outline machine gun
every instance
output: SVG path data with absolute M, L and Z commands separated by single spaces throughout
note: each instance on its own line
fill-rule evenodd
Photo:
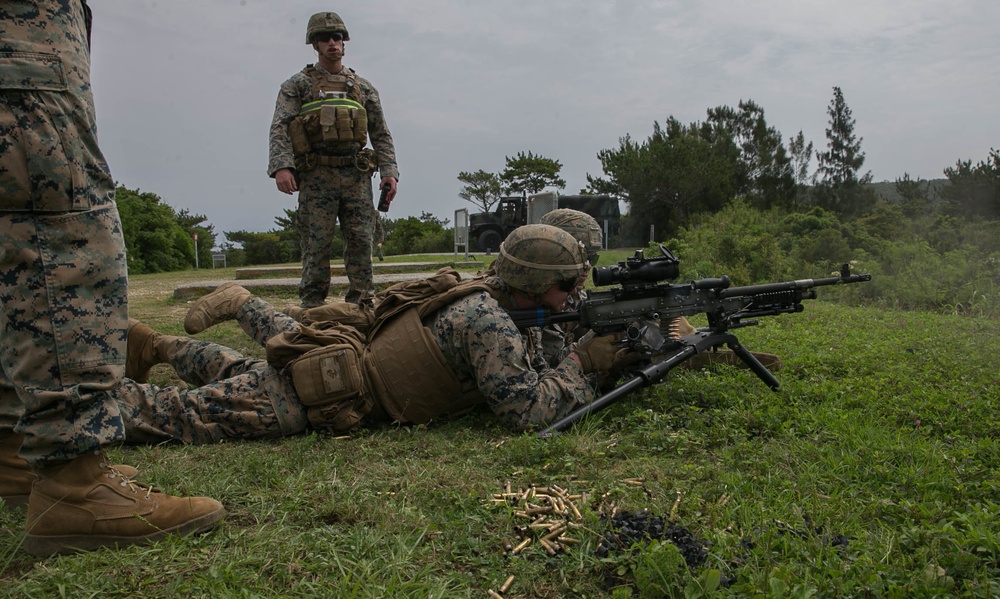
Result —
M 612 289 L 590 291 L 576 311 L 555 313 L 544 309 L 510 311 L 517 327 L 540 327 L 555 323 L 574 321 L 598 335 L 620 333 L 630 350 L 642 354 L 644 365 L 630 368 L 624 375 L 631 377 L 611 391 L 539 432 L 539 436 L 546 437 L 564 430 L 580 419 L 603 408 L 634 390 L 659 382 L 675 367 L 693 356 L 725 345 L 769 387 L 777 391 L 779 382 L 752 353 L 740 344 L 732 330 L 758 324 L 757 318 L 804 311 L 802 300 L 817 298 L 815 287 L 871 281 L 870 274 L 851 274 L 849 264 L 842 265 L 838 276 L 734 287 L 727 276 L 695 280 L 687 284 L 664 283 L 679 276 L 679 260 L 661 244 L 661 257 L 645 258 L 641 249 L 634 256 L 613 266 L 595 267 L 592 273 L 594 284 L 600 287 L 618 285 Z M 675 318 L 705 313 L 709 324 L 688 335 L 673 340 L 670 330 Z

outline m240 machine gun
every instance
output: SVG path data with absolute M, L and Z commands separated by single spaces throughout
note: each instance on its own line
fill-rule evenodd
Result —
M 630 377 L 611 391 L 542 430 L 538 435 L 545 437 L 566 429 L 580 419 L 603 408 L 634 390 L 659 382 L 674 368 L 694 355 L 726 346 L 770 388 L 777 390 L 779 382 L 755 356 L 740 343 L 732 330 L 758 324 L 757 318 L 804 311 L 802 300 L 817 298 L 815 287 L 865 282 L 871 279 L 870 274 L 851 274 L 848 263 L 841 266 L 838 276 L 732 287 L 727 276 L 694 280 L 687 284 L 665 283 L 679 277 L 679 259 L 660 244 L 661 257 L 645 258 L 642 249 L 617 265 L 593 268 L 592 277 L 597 287 L 616 286 L 606 290 L 589 291 L 576 311 L 555 313 L 544 309 L 511 311 L 511 315 L 519 327 L 538 327 L 563 322 L 574 322 L 598 335 L 619 333 L 631 350 L 643 355 L 642 365 L 630 367 L 625 374 Z M 674 319 L 702 313 L 707 316 L 708 325 L 675 340 L 669 332 Z

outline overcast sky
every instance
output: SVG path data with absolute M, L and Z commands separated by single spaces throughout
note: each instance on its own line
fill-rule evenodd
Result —
M 304 39 L 307 20 L 314 12 L 336 10 L 351 33 L 344 62 L 377 87 L 398 154 L 400 187 L 389 217 L 419 216 L 424 211 L 452 220 L 456 209 L 474 207 L 459 198 L 459 171 L 502 171 L 506 156 L 529 151 L 562 162 L 567 194 L 586 187 L 586 175 L 602 176 L 598 151 L 617 148 L 624 135 L 643 141 L 671 115 L 685 123 L 705 120 L 707 108 L 754 100 L 786 141 L 800 131 L 822 151 L 833 86 L 840 86 L 855 119 L 866 163 L 877 182 L 901 177 L 938 178 L 959 160 L 985 161 L 991 148 L 1000 148 L 1000 3 L 995 0 L 705 0 L 463 0 L 381 0 L 332 3 L 305 0 L 89 0 L 95 14 L 92 71 L 100 141 L 116 180 L 126 187 L 156 193 L 170 206 L 206 216 L 218 235 L 233 230 L 267 231 L 296 198 L 279 193 L 266 173 L 268 132 L 279 84 L 316 58 Z

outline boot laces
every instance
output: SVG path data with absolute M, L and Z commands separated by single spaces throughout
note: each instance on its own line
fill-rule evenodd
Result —
M 129 489 L 131 494 L 135 495 L 140 491 L 145 491 L 144 498 L 148 500 L 153 492 L 159 492 L 154 486 L 134 480 L 127 476 L 117 469 L 105 459 L 101 462 L 100 467 L 104 470 L 106 470 L 105 474 L 108 478 L 117 480 L 120 487 Z

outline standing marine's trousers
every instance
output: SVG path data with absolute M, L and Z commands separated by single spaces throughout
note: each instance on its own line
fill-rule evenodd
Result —
M 112 393 L 118 389 L 124 370 L 127 312 L 127 281 L 124 245 L 118 213 L 110 194 L 92 197 L 90 210 L 67 212 L 0 212 L 0 361 L 5 379 L 0 384 L 0 425 L 9 426 L 19 414 L 14 431 L 27 435 L 20 454 L 33 468 L 63 462 L 124 438 L 124 425 Z
M 324 304 L 330 288 L 330 259 L 335 229 L 338 219 L 345 242 L 344 253 L 345 269 L 350 285 L 344 301 L 357 303 L 373 291 L 371 255 L 376 214 L 373 204 L 372 186 L 370 174 L 353 166 L 338 167 L 318 166 L 313 169 L 299 174 L 298 218 L 303 268 L 299 292 L 302 307 L 312 307 Z

